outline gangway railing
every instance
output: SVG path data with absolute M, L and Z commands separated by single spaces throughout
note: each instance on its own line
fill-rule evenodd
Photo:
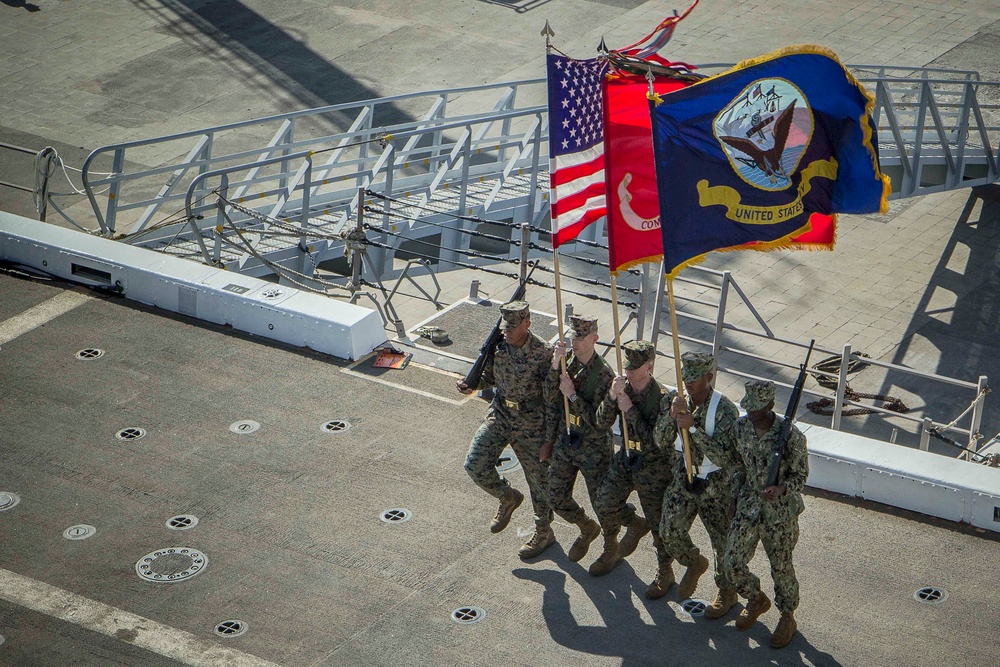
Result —
M 817 381 L 824 377 L 830 389 L 825 392 L 805 386 L 802 393 L 830 402 L 830 390 L 833 394 L 829 426 L 833 430 L 844 430 L 844 411 L 853 409 L 912 424 L 917 434 L 919 448 L 928 452 L 931 436 L 955 434 L 964 440 L 963 450 L 956 452 L 956 456 L 974 461 L 978 452 L 989 443 L 980 431 L 989 387 L 987 375 L 971 381 L 928 372 L 859 355 L 849 341 L 840 349 L 827 348 L 818 342 L 813 353 L 839 357 L 839 367 L 836 373 L 811 368 L 809 372 Z M 788 392 L 795 382 L 782 380 L 782 373 L 792 376 L 797 372 L 808 343 L 776 335 L 739 286 L 729 271 L 723 271 L 695 265 L 688 270 L 690 277 L 678 282 L 678 335 L 688 343 L 701 346 L 718 360 L 719 371 L 747 380 L 768 379 Z M 901 412 L 851 398 L 849 375 L 854 364 L 862 364 L 904 377 L 917 378 L 933 386 L 966 393 L 969 408 L 947 423 L 936 420 L 923 411 Z M 750 312 L 759 328 L 751 328 L 732 323 L 726 313 L 734 300 L 738 300 Z M 683 296 L 685 283 L 715 291 L 717 298 L 687 298 Z M 766 355 L 749 351 L 765 341 L 771 345 Z M 773 370 L 765 377 L 750 370 L 762 364 Z M 654 324 L 654 342 L 657 335 L 670 336 L 671 331 Z M 669 346 L 658 346 L 660 355 L 671 358 Z
M 353 167 L 355 180 L 362 178 L 379 156 L 372 158 L 369 144 L 392 131 L 423 130 L 422 135 L 413 135 L 400 152 L 404 156 L 414 151 L 422 140 L 431 144 L 423 165 L 427 170 L 438 167 L 446 151 L 439 121 L 488 121 L 496 114 L 515 109 L 531 114 L 544 109 L 539 103 L 518 106 L 518 91 L 533 88 L 543 91 L 544 78 L 510 83 L 474 86 L 408 94 L 305 110 L 160 137 L 103 146 L 93 151 L 85 162 L 83 180 L 98 224 L 105 235 L 117 235 L 123 225 L 129 234 L 142 232 L 160 215 L 183 202 L 194 178 L 210 171 L 255 163 L 308 150 L 331 149 L 328 166 L 338 165 L 337 175 L 346 181 Z M 246 185 L 272 180 L 287 181 L 292 166 L 282 163 L 269 171 L 256 166 Z M 398 118 L 400 109 L 419 106 L 427 107 L 420 119 L 409 122 L 386 122 L 383 117 Z M 448 115 L 449 105 L 462 110 L 483 105 L 483 100 L 496 99 L 496 104 L 474 111 Z M 393 170 L 418 169 L 421 165 L 404 160 L 384 166 Z M 514 131 L 514 117 L 494 119 L 502 125 L 501 137 Z M 341 132 L 324 131 L 342 124 L 341 117 L 356 115 L 350 126 Z M 270 133 L 272 138 L 263 146 L 246 147 L 255 137 Z M 112 174 L 102 175 L 94 170 L 97 163 L 110 161 Z M 99 201 L 94 191 L 108 187 L 105 201 Z M 184 154 L 182 159 L 163 162 L 163 155 Z M 162 163 L 154 167 L 140 166 L 157 161 Z
M 219 225 L 194 228 L 215 207 L 218 182 L 206 176 L 228 174 L 228 196 L 261 216 L 302 221 L 303 238 L 299 244 L 267 237 L 267 226 L 254 217 L 229 209 L 233 222 L 253 232 L 257 251 L 277 263 L 318 264 L 342 252 L 336 242 L 307 243 L 310 228 L 329 236 L 343 229 L 359 207 L 358 188 L 370 188 L 406 202 L 402 207 L 385 206 L 381 222 L 383 230 L 397 232 L 401 225 L 414 240 L 440 232 L 440 225 L 466 226 L 454 214 L 545 225 L 548 189 L 540 186 L 547 175 L 547 124 L 544 79 L 410 94 L 307 110 L 148 140 L 111 145 L 93 151 L 84 166 L 84 182 L 102 232 L 129 242 L 257 275 L 270 272 L 247 252 L 235 252 L 232 243 L 215 243 Z M 983 82 L 976 71 L 858 65 L 850 68 L 875 97 L 882 169 L 893 179 L 893 199 L 1000 181 L 1000 82 Z M 386 234 L 379 240 L 389 248 L 371 253 L 378 270 L 389 270 L 400 239 Z M 463 242 L 459 229 L 443 232 L 444 256 Z M 413 121 L 398 122 L 400 108 L 414 109 L 425 108 Z M 150 168 L 130 166 L 158 161 L 166 153 L 184 157 Z M 260 136 L 264 131 L 273 132 L 265 146 L 252 146 L 248 135 Z M 206 257 L 198 235 L 220 249 Z M 100 175 L 92 167 L 110 161 L 112 174 Z M 604 236 L 599 223 L 586 231 L 594 241 Z M 354 119 L 343 131 L 329 131 L 346 117 Z M 100 202 L 94 192 L 107 187 L 107 198 Z

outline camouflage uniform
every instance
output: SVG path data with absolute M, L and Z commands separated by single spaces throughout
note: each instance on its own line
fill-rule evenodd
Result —
M 735 428 L 739 415 L 738 407 L 729 399 L 721 394 L 716 410 L 713 436 L 707 434 L 706 425 L 712 394 L 692 411 L 696 431 L 689 435 L 693 474 L 704 479 L 704 492 L 696 493 L 688 485 L 684 455 L 675 449 L 678 432 L 676 421 L 669 415 L 669 407 L 678 393 L 672 390 L 664 402 L 664 408 L 656 428 L 656 442 L 665 450 L 673 450 L 673 480 L 663 499 L 662 520 L 658 525 L 668 553 L 682 565 L 691 568 L 701 553 L 688 534 L 696 515 L 700 516 L 708 534 L 716 557 L 715 582 L 720 589 L 730 589 L 723 576 L 723 565 L 730 522 L 727 514 L 732 498 L 732 478 L 740 463 L 736 453 Z M 682 379 L 689 382 L 698 380 L 715 369 L 711 355 L 687 352 L 682 355 Z M 720 469 L 704 474 L 699 474 L 706 463 L 706 457 Z
M 663 407 L 662 399 L 667 394 L 663 386 L 653 378 L 641 392 L 636 392 L 628 382 L 623 390 L 634 405 L 625 415 L 630 445 L 622 447 L 613 458 L 609 471 L 601 486 L 596 510 L 605 535 L 616 536 L 622 525 L 631 525 L 636 515 L 634 508 L 625 503 L 632 490 L 636 491 L 647 522 L 654 527 L 659 524 L 663 495 L 671 480 L 672 447 L 662 450 L 654 442 L 654 428 Z M 634 341 L 625 345 L 628 368 L 638 368 L 656 356 L 652 346 L 648 342 L 648 352 Z M 597 410 L 597 420 L 601 427 L 610 429 L 620 412 L 616 401 L 607 394 Z M 670 558 L 658 533 L 654 529 L 653 540 L 659 564 L 669 563 Z
M 596 506 L 600 484 L 609 467 L 613 450 L 610 429 L 597 424 L 596 409 L 608 392 L 615 375 L 604 359 L 595 352 L 587 364 L 583 364 L 571 352 L 568 356 L 566 368 L 577 392 L 577 401 L 568 403 L 572 432 L 582 435 L 580 443 L 574 446 L 563 438 L 556 439 L 548 479 L 548 494 L 552 508 L 564 520 L 576 524 L 587 519 L 586 511 L 573 499 L 573 490 L 578 471 L 583 474 L 592 506 Z M 549 369 L 545 387 L 546 401 L 555 406 L 562 407 L 564 397 L 559 390 L 560 369 Z M 570 320 L 576 336 L 585 336 L 597 332 L 596 319 L 574 316 Z M 565 433 L 565 415 L 562 416 L 560 433 Z
M 774 423 L 767 433 L 758 438 L 753 424 L 748 417 L 739 418 L 736 427 L 737 450 L 743 465 L 734 483 L 738 499 L 737 510 L 728 538 L 725 560 L 725 573 L 740 595 L 752 601 L 761 590 L 759 578 L 750 572 L 747 565 L 754 555 L 758 541 L 762 543 L 770 561 L 775 590 L 775 604 L 782 613 L 791 613 L 798 607 L 799 589 L 792 562 L 792 554 L 799 535 L 798 516 L 804 508 L 801 492 L 808 476 L 808 455 L 805 436 L 792 424 L 785 454 L 779 467 L 778 484 L 785 486 L 785 491 L 774 501 L 766 501 L 758 494 L 766 487 L 770 463 L 783 418 L 775 415 Z M 747 410 L 760 410 L 773 400 L 774 386 L 771 382 L 754 381 L 747 383 L 747 395 L 740 404 Z
M 537 527 L 548 529 L 553 514 L 546 496 L 549 463 L 539 461 L 539 452 L 550 432 L 551 412 L 543 397 L 543 388 L 552 358 L 552 348 L 531 332 L 524 346 L 514 347 L 501 340 L 492 359 L 487 360 L 478 389 L 494 386 L 496 391 L 484 421 L 473 437 L 464 467 L 475 483 L 491 495 L 499 499 L 511 488 L 509 482 L 496 471 L 496 463 L 502 451 L 509 442 L 517 457 L 528 483 Z M 527 303 L 513 302 L 504 306 L 514 305 L 527 313 Z M 515 317 L 504 313 L 506 324 L 512 324 Z

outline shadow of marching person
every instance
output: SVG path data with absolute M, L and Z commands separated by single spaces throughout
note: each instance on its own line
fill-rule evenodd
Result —
M 29 12 L 37 12 L 41 10 L 41 7 L 37 5 L 25 2 L 25 0 L 0 0 L 3 4 L 13 8 L 23 8 Z
M 622 667 L 713 665 L 808 665 L 814 667 L 840 667 L 840 663 L 831 656 L 812 647 L 800 631 L 788 646 L 780 651 L 769 648 L 770 631 L 760 623 L 746 633 L 740 632 L 725 620 L 711 621 L 688 614 L 678 602 L 666 599 L 651 601 L 644 598 L 646 584 L 626 563 L 620 564 L 614 573 L 597 581 L 581 566 L 569 562 L 567 571 L 520 568 L 513 570 L 514 576 L 543 585 L 542 614 L 552 639 L 561 646 L 590 655 L 621 658 Z M 586 594 L 603 621 L 603 625 L 582 625 L 576 620 L 584 613 L 573 614 L 572 606 L 585 602 L 571 598 L 567 586 L 567 572 Z M 730 621 L 736 615 L 735 610 L 729 614 Z

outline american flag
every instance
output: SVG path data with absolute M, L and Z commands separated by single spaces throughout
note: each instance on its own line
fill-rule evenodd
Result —
M 552 244 L 554 248 L 575 238 L 585 227 L 606 214 L 603 121 L 601 79 L 608 67 L 606 59 L 577 60 L 550 53 L 547 57 L 550 164 L 550 196 L 552 227 Z

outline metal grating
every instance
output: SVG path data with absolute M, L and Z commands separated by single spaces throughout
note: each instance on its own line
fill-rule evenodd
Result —
M 385 523 L 395 524 L 409 521 L 412 517 L 412 513 L 408 510 L 404 508 L 393 508 L 384 511 L 380 516 L 380 520 Z
M 454 622 L 460 624 L 472 624 L 480 622 L 485 617 L 486 613 L 483 609 L 476 607 L 461 607 L 451 612 L 451 617 Z
M 692 598 L 683 601 L 681 604 L 683 610 L 693 617 L 699 617 L 703 616 L 708 605 L 706 601 Z
M 221 622 L 216 626 L 214 631 L 216 635 L 227 637 L 235 637 L 240 636 L 246 633 L 248 629 L 248 625 L 244 621 L 236 619 L 232 619 Z
M 344 420 L 331 420 L 323 423 L 321 426 L 321 430 L 325 433 L 341 433 L 351 428 L 350 423 Z
M 187 530 L 195 527 L 199 522 L 198 518 L 192 515 L 177 515 L 168 519 L 165 524 L 168 529 L 175 530 Z
M 923 604 L 932 605 L 940 605 L 948 598 L 948 594 L 946 590 L 942 588 L 934 586 L 927 586 L 916 591 L 913 596 L 916 601 Z
M 126 427 L 116 433 L 116 438 L 120 440 L 130 441 L 140 439 L 146 435 L 145 429 L 138 427 Z

